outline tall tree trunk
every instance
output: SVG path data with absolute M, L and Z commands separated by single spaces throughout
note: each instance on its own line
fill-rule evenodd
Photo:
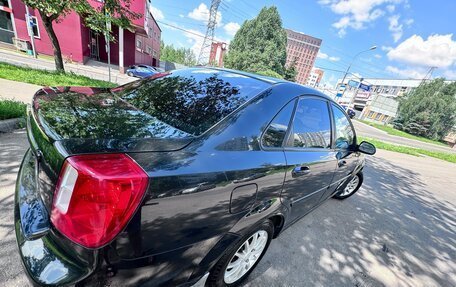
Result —
M 55 65 L 57 71 L 64 71 L 64 67 L 61 50 L 59 42 L 53 28 L 53 19 L 40 11 L 40 14 L 46 31 L 51 41 L 53 48 L 54 55 Z

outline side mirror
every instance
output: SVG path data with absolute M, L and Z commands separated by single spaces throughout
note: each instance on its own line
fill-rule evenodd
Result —
M 359 144 L 358 149 L 358 151 L 362 153 L 370 155 L 374 155 L 376 153 L 376 149 L 374 145 L 368 142 L 364 141 L 363 141 Z

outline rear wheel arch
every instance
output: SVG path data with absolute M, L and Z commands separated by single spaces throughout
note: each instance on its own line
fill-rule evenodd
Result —
M 271 216 L 269 219 L 272 223 L 274 227 L 273 239 L 278 237 L 283 228 L 285 220 L 284 216 L 280 214 L 276 214 L 278 215 Z

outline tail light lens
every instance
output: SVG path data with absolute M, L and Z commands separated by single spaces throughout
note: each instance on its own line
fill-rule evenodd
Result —
M 131 158 L 124 154 L 106 154 L 102 155 L 85 155 L 69 157 L 63 165 L 56 188 L 51 214 L 51 220 L 55 228 L 71 240 L 83 246 L 90 248 L 98 248 L 110 242 L 126 225 L 139 205 L 147 187 L 148 181 L 148 176 Z

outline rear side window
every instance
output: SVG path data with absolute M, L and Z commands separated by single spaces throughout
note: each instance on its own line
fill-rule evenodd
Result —
M 326 101 L 312 98 L 303 98 L 298 101 L 292 126 L 291 137 L 287 145 L 296 148 L 330 148 L 331 142 L 331 130 L 330 117 L 327 103 Z
M 246 76 L 232 72 L 201 68 L 177 70 L 164 76 L 153 79 L 146 79 L 113 89 L 119 97 L 137 109 L 148 114 L 169 125 L 192 136 L 198 136 L 246 102 L 268 88 L 271 84 Z
M 264 134 L 262 140 L 262 145 L 265 147 L 281 147 L 284 140 L 293 111 L 294 106 L 296 101 L 292 101 L 284 107 L 281 110 L 274 118 Z

